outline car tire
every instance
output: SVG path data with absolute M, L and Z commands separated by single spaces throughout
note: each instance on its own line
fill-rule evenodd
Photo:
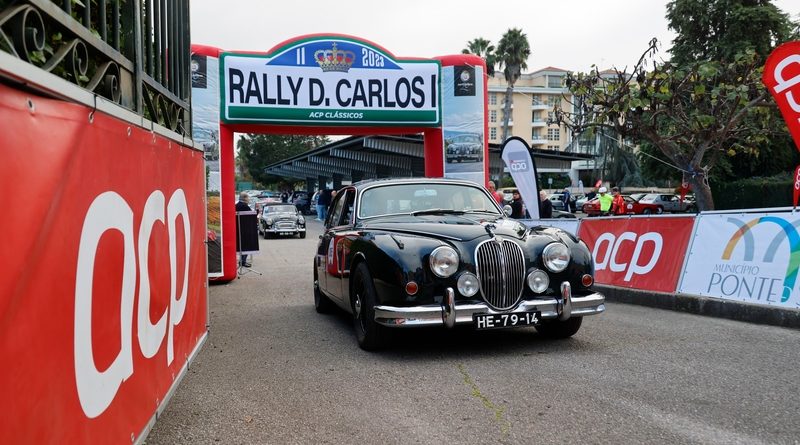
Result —
M 351 303 L 353 311 L 354 326 L 358 343 L 361 348 L 367 351 L 373 351 L 381 349 L 385 344 L 388 333 L 386 332 L 387 328 L 374 321 L 374 312 L 376 297 L 375 287 L 367 266 L 363 261 L 357 265 L 353 278 L 351 296 Z
M 299 238 L 303 239 L 306 238 L 306 232 L 299 232 Z
M 324 296 L 319 288 L 318 274 L 315 263 L 314 270 L 314 281 L 313 285 L 314 293 L 314 304 L 316 312 L 322 314 L 327 314 L 331 313 L 334 309 L 334 304 L 328 297 Z
M 663 214 L 664 212 L 664 211 L 663 207 L 659 207 L 656 209 L 656 213 L 659 214 Z
M 652 212 L 652 210 L 648 208 L 644 209 L 643 209 L 642 213 L 645 215 L 650 215 Z
M 544 321 L 535 327 L 536 329 L 542 336 L 553 339 L 561 339 L 570 337 L 577 333 L 581 326 L 583 317 L 573 317 L 563 321 L 556 320 L 548 321 Z

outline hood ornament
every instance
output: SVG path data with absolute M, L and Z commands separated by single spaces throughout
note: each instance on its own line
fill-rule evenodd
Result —
M 499 241 L 495 233 L 495 231 L 497 228 L 495 224 L 490 223 L 484 225 L 484 228 L 487 232 L 495 241 Z

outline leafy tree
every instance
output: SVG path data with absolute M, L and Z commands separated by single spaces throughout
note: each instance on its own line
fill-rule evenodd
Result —
M 729 63 L 714 61 L 698 61 L 678 66 L 669 62 L 653 65 L 649 72 L 644 69 L 656 52 L 657 42 L 654 38 L 649 47 L 629 73 L 614 70 L 613 76 L 602 76 L 596 68 L 592 73 L 568 74 L 567 85 L 574 97 L 577 111 L 556 109 L 556 122 L 564 124 L 578 135 L 590 127 L 604 127 L 613 129 L 624 139 L 645 140 L 657 147 L 671 164 L 682 171 L 694 190 L 700 210 L 714 209 L 714 205 L 708 181 L 710 171 L 726 157 L 741 152 L 753 152 L 768 139 L 769 135 L 763 132 L 773 115 L 766 106 L 770 105 L 769 96 L 761 80 L 761 69 L 754 51 L 739 54 Z
M 487 75 L 490 77 L 495 74 L 495 67 L 496 61 L 495 48 L 490 41 L 480 37 L 468 41 L 467 48 L 462 50 L 462 54 L 471 54 L 476 55 L 484 59 L 487 69 Z
M 512 28 L 507 31 L 502 37 L 499 42 L 496 53 L 496 58 L 497 64 L 503 68 L 503 74 L 508 86 L 506 90 L 504 108 L 504 118 L 502 140 L 507 139 L 509 132 L 509 123 L 511 111 L 511 103 L 513 95 L 513 88 L 515 83 L 520 77 L 523 70 L 527 69 L 527 59 L 531 53 L 531 49 L 526 35 L 520 29 Z
M 775 47 L 780 43 L 791 39 L 794 27 L 788 15 L 772 4 L 772 0 L 671 0 L 667 5 L 668 26 L 677 33 L 670 50 L 672 63 L 679 65 L 689 64 L 698 60 L 707 60 L 732 61 L 737 54 L 752 50 L 757 55 L 757 59 L 762 63 Z
M 767 57 L 778 44 L 798 38 L 797 23 L 792 23 L 788 15 L 772 4 L 772 0 L 672 0 L 667 5 L 667 17 L 669 25 L 677 34 L 671 49 L 671 63 L 681 66 L 702 60 L 714 60 L 729 64 L 738 55 L 753 50 L 757 64 L 763 65 Z M 746 123 L 753 128 L 769 125 L 762 129 L 772 136 L 763 143 L 749 151 L 738 151 L 731 156 L 721 158 L 715 177 L 722 180 L 731 180 L 754 175 L 765 176 L 787 170 L 797 163 L 797 154 L 777 107 L 773 107 L 770 112 L 774 115 L 766 121 Z M 760 119 L 752 116 L 745 116 L 745 120 Z
M 266 166 L 279 162 L 285 159 L 326 144 L 330 141 L 326 136 L 283 135 L 253 134 L 241 135 L 236 144 L 239 151 L 238 159 L 245 172 L 250 174 L 254 180 L 262 184 L 279 183 L 282 178 L 266 174 L 264 170 Z

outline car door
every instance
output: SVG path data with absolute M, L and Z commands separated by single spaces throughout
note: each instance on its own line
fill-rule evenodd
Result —
M 340 305 L 344 303 L 343 299 L 342 284 L 342 276 L 344 268 L 344 252 L 343 233 L 347 230 L 348 226 L 344 226 L 342 222 L 344 214 L 346 199 L 352 189 L 345 192 L 337 194 L 330 206 L 331 210 L 325 222 L 325 230 L 322 244 L 326 245 L 325 260 L 325 268 L 324 272 L 326 293 Z

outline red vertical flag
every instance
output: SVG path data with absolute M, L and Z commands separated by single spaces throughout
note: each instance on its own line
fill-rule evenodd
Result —
M 798 202 L 798 197 L 800 197 L 800 166 L 799 164 L 795 171 L 794 177 L 795 179 L 793 189 L 793 206 L 796 207 Z
M 797 147 L 800 151 L 800 41 L 792 41 L 784 44 L 775 49 L 767 59 L 762 76 L 763 83 L 767 86 L 777 103 Z M 795 187 L 795 195 L 797 192 L 797 187 Z

